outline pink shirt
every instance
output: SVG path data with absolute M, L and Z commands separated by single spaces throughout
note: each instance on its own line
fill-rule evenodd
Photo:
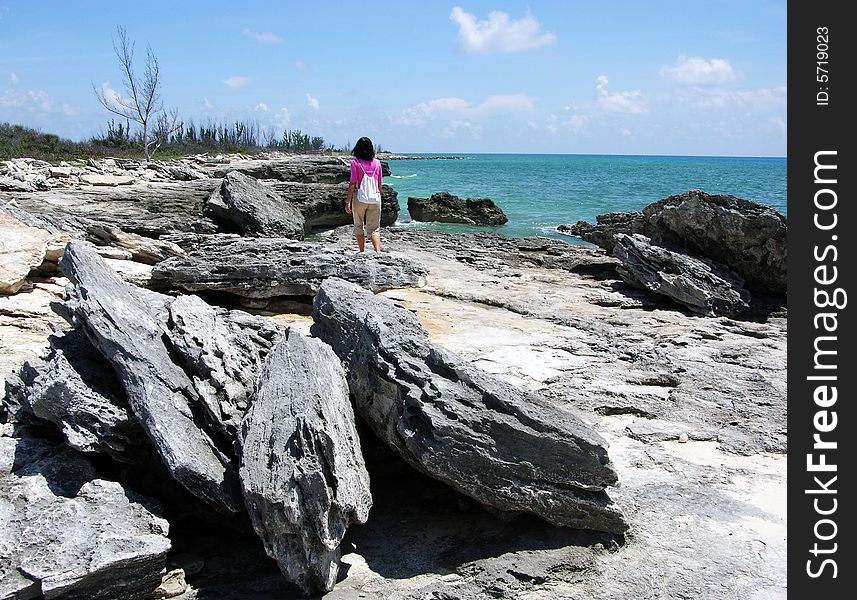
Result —
M 364 172 L 368 175 L 374 175 L 378 185 L 378 189 L 381 190 L 382 180 L 382 169 L 379 159 L 374 159 L 370 162 L 355 158 L 351 161 L 350 170 L 350 183 L 355 185 L 356 188 L 359 188 Z

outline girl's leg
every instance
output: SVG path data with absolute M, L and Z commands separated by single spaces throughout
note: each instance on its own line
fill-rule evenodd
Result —
M 362 234 L 358 235 L 354 235 L 360 252 L 364 252 L 365 246 L 365 236 Z M 373 244 L 374 246 L 374 242 L 373 240 Z
M 373 248 L 376 252 L 380 252 L 381 248 L 380 233 L 376 233 L 372 235 L 371 234 L 370 238 Z

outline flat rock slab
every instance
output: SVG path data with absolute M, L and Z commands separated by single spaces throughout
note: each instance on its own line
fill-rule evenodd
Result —
M 348 282 L 330 278 L 323 283 L 314 301 L 312 333 L 331 345 L 344 364 L 357 411 L 381 439 L 415 468 L 499 511 L 533 513 L 554 524 L 622 534 L 628 527 L 620 510 L 611 501 L 604 490 L 618 481 L 601 437 L 568 412 L 561 411 L 536 394 L 527 393 L 474 366 L 429 341 L 428 336 L 413 314 Z
M 135 180 L 132 176 L 112 175 L 85 174 L 80 176 L 81 183 L 96 186 L 108 186 L 129 185 L 134 184 Z
M 258 381 L 257 392 L 251 407 L 241 424 L 238 440 L 241 465 L 239 473 L 247 507 L 255 529 L 264 542 L 267 553 L 276 560 L 285 576 L 307 592 L 317 589 L 328 591 L 334 587 L 339 570 L 340 544 L 348 526 L 353 523 L 366 523 L 372 502 L 369 487 L 369 478 L 362 455 L 344 373 L 337 357 L 327 345 L 316 339 L 304 337 L 296 331 L 291 330 L 271 351 Z
M 98 478 L 94 468 L 86 459 L 71 449 L 32 438 L 0 437 L 0 587 L 0 597 L 9 599 L 60 598 L 67 600 L 144 600 L 158 586 L 170 546 L 168 522 L 157 515 L 158 508 L 155 502 L 122 488 L 120 484 Z
M 156 265 L 152 273 L 152 285 L 157 289 L 177 289 L 189 292 L 211 291 L 226 292 L 245 298 L 270 298 L 284 296 L 313 296 L 322 282 L 329 277 L 338 277 L 358 284 L 375 292 L 387 289 L 422 285 L 425 269 L 416 262 L 384 253 L 347 254 L 327 245 L 276 238 L 239 238 L 210 244 L 204 244 L 184 258 L 171 258 Z

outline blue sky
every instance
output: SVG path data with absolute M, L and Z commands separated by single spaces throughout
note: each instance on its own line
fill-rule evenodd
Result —
M 163 101 L 187 120 L 256 120 L 262 128 L 299 129 L 341 146 L 366 134 L 386 149 L 402 152 L 500 152 L 784 156 L 786 151 L 786 0 L 527 1 L 273 2 L 44 2 L 0 0 L 0 120 L 27 125 L 78 140 L 99 132 L 110 117 L 98 103 L 92 87 L 123 93 L 122 80 L 111 40 L 118 24 L 127 27 L 141 69 L 147 42 L 160 61 Z

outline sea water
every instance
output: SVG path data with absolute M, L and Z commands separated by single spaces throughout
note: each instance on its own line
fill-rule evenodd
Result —
M 770 206 L 786 215 L 786 159 L 762 157 L 725 157 L 569 155 L 463 154 L 454 159 L 426 160 L 389 160 L 392 175 L 383 181 L 397 191 L 400 208 L 398 225 L 454 232 L 477 231 L 492 231 L 511 237 L 540 235 L 562 239 L 573 243 L 577 239 L 557 233 L 556 226 L 584 220 L 594 224 L 596 215 L 619 211 L 635 211 L 666 197 L 696 189 L 712 194 L 727 194 Z M 407 211 L 407 197 L 412 196 L 426 198 L 442 190 L 463 198 L 491 198 L 507 215 L 509 223 L 498 227 L 476 227 L 453 224 L 412 222 Z

